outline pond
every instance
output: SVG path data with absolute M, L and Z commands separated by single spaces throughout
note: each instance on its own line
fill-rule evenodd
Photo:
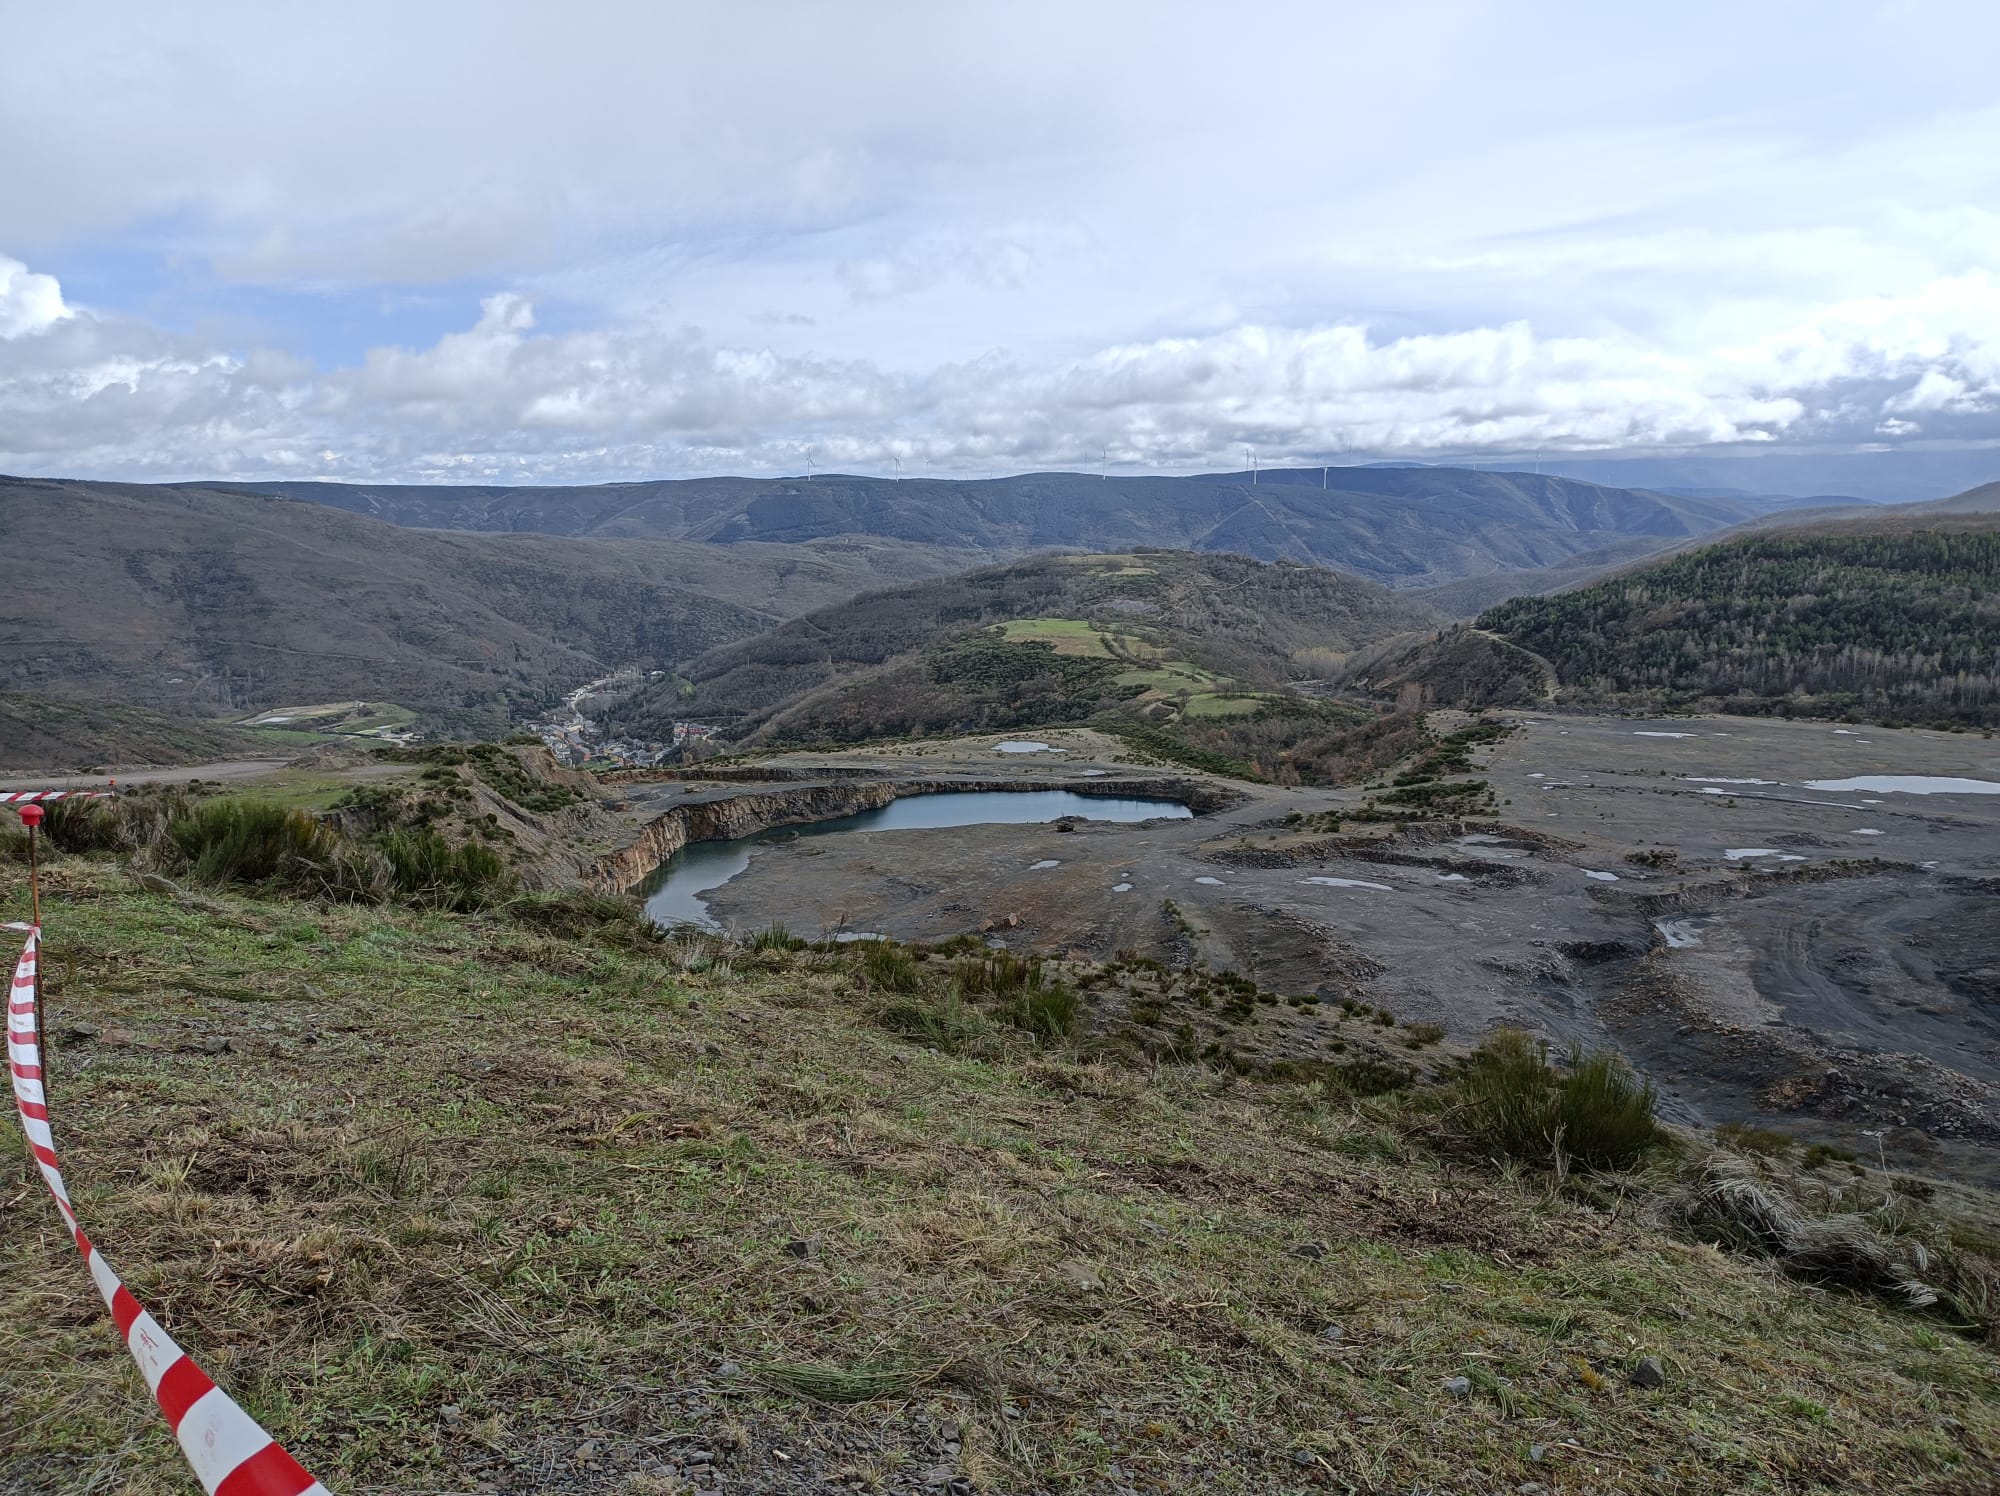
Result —
M 777 828 L 742 839 L 692 843 L 657 869 L 638 889 L 649 916 L 660 925 L 694 924 L 709 929 L 720 928 L 707 909 L 704 897 L 746 870 L 757 846 L 799 838 L 859 831 L 880 832 L 997 824 L 1040 824 L 1068 817 L 1123 823 L 1191 817 L 1192 812 L 1182 804 L 1164 800 L 1081 795 L 1067 790 L 1039 791 L 966 791 L 907 796 L 875 810 L 801 826 Z

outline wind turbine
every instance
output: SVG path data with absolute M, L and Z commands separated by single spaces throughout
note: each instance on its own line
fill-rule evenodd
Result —
M 893 456 L 891 459 L 895 466 L 895 481 L 900 482 L 901 478 L 902 463 L 899 457 Z
M 1108 481 L 1108 446 L 1101 448 L 1101 480 Z
M 1246 462 L 1252 474 L 1253 487 L 1257 482 L 1257 467 L 1255 454 L 1252 448 L 1246 445 Z
M 814 468 L 813 458 L 809 450 L 806 455 L 807 473 L 807 482 L 812 480 Z

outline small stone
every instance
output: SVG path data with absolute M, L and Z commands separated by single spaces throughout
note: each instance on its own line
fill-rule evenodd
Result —
M 1544 1460 L 1547 1446 L 1537 1443 L 1529 1446 L 1528 1457 L 1531 1462 L 1539 1463 Z
M 1325 1343 L 1335 1345 L 1343 1343 L 1345 1338 L 1345 1332 L 1343 1327 L 1337 1324 L 1333 1324 L 1324 1327 L 1319 1333 L 1318 1338 Z
M 947 1422 L 942 1425 L 939 1431 L 940 1437 L 949 1442 L 958 1442 L 962 1437 L 962 1431 L 958 1422 Z
M 597 1459 L 599 1454 L 599 1444 L 593 1440 L 587 1440 L 580 1444 L 575 1453 L 575 1459 L 580 1463 L 586 1463 Z
M 1629 1379 L 1632 1385 L 1647 1389 L 1658 1388 L 1664 1385 L 1666 1379 L 1661 1362 L 1655 1357 L 1649 1356 L 1641 1359 L 1630 1372 Z
M 733 1377 L 741 1374 L 741 1365 L 733 1360 L 725 1360 L 718 1365 L 716 1374 L 721 1377 Z
M 1547 1489 L 1542 1483 L 1534 1481 L 1525 1481 L 1516 1487 L 1517 1496 L 1543 1496 Z
M 922 1484 L 928 1489 L 937 1489 L 947 1487 L 953 1478 L 953 1471 L 947 1467 L 937 1466 L 923 1471 L 921 1478 Z
M 815 1247 L 812 1241 L 804 1239 L 793 1239 L 787 1241 L 782 1248 L 785 1254 L 797 1259 L 808 1259 L 814 1255 Z
M 1450 1395 L 1457 1398 L 1466 1398 L 1470 1396 L 1471 1390 L 1471 1384 L 1469 1378 L 1462 1376 L 1456 1376 L 1444 1380 L 1441 1385 L 1443 1390 Z
M 1290 1458 L 1293 1464 L 1300 1467 L 1311 1467 L 1315 1462 L 1315 1457 L 1310 1451 L 1299 1449 L 1291 1452 Z
M 1298 1244 L 1291 1249 L 1289 1255 L 1306 1260 L 1318 1260 L 1327 1255 L 1329 1249 L 1325 1243 L 1316 1241 L 1309 1241 Z
M 439 1410 L 440 1420 L 447 1425 L 455 1425 L 459 1423 L 463 1416 L 462 1408 L 456 1404 L 445 1404 Z
M 203 1040 L 202 1048 L 205 1053 L 212 1055 L 217 1055 L 230 1052 L 232 1047 L 231 1042 L 226 1036 L 212 1035 Z
M 62 1032 L 63 1038 L 75 1041 L 80 1041 L 94 1039 L 100 1035 L 101 1030 L 97 1025 L 86 1022 L 77 1022 L 65 1026 Z
M 1086 1292 L 1102 1291 L 1104 1284 L 1101 1274 L 1093 1265 L 1073 1258 L 1060 1265 L 1059 1272 L 1072 1284 Z

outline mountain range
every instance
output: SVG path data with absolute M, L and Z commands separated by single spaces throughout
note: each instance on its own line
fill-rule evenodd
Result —
M 419 709 L 432 731 L 492 732 L 546 706 L 565 690 L 628 664 L 672 672 L 805 615 L 859 595 L 1048 552 L 1111 553 L 1141 547 L 1300 564 L 1389 586 L 1405 601 L 1405 629 L 1472 614 L 1515 595 L 1586 582 L 1641 559 L 1734 533 L 1869 514 L 1980 513 L 2000 502 L 2000 485 L 1898 511 L 1795 509 L 1767 496 L 1651 493 L 1538 474 L 1421 467 L 1351 467 L 1173 478 L 1047 473 L 972 483 L 817 475 L 809 479 L 722 478 L 574 487 L 420 487 L 302 483 L 140 485 L 0 477 L 0 536 L 24 562 L 0 611 L 0 690 L 202 720 L 309 702 L 380 699 Z M 19 763 L 24 746 L 0 717 L 0 753 Z M 193 741 L 155 722 L 145 742 Z
M 1621 489 L 1559 477 L 1446 468 L 1335 468 L 1174 477 L 1039 473 L 986 481 L 896 480 L 837 474 L 787 479 L 713 478 L 560 488 L 425 487 L 296 483 L 203 486 L 204 490 L 267 494 L 343 509 L 405 527 L 614 539 L 663 538 L 726 545 L 759 542 L 798 544 L 856 535 L 975 550 L 994 560 L 1054 549 L 1102 551 L 1141 546 L 1285 559 L 1341 569 L 1393 586 L 1427 586 L 1494 571 L 1551 566 L 1614 543 L 1664 544 L 1749 520 L 1773 507 L 1754 498 L 1714 498 Z

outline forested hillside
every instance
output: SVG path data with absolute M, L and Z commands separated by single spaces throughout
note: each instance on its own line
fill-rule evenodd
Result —
M 1585 703 L 1695 706 L 1819 716 L 1857 715 L 1889 723 L 2000 724 L 2000 527 L 1979 523 L 1910 529 L 1758 535 L 1688 553 L 1566 594 L 1510 600 L 1480 616 L 1479 625 L 1547 659 L 1557 670 L 1564 700 Z
M 834 473 L 775 479 L 724 477 L 556 488 L 268 483 L 226 486 L 340 507 L 406 526 L 606 538 L 663 537 L 731 545 L 747 542 L 806 543 L 868 535 L 1003 560 L 1050 549 L 1112 551 L 1144 546 L 1297 561 L 1343 569 L 1396 587 L 1433 585 L 1496 571 L 1533 570 L 1613 547 L 1622 555 L 1714 531 L 1766 511 L 1760 501 L 1660 494 L 1522 472 L 1359 466 L 1177 476 L 1041 472 L 977 481 L 883 478 Z
M 1174 552 L 1140 551 L 1128 555 L 1049 557 L 857 598 L 704 655 L 671 681 L 652 686 L 613 709 L 607 721 L 616 730 L 659 736 L 678 717 L 720 722 L 734 741 L 759 744 L 862 740 L 1100 721 L 1143 738 L 1158 751 L 1210 766 L 1286 779 L 1319 755 L 1309 744 L 1355 721 L 1355 711 L 1305 699 L 1286 689 L 1288 682 L 1325 674 L 1346 652 L 1391 635 L 1434 626 L 1435 613 L 1371 583 L 1325 569 Z

